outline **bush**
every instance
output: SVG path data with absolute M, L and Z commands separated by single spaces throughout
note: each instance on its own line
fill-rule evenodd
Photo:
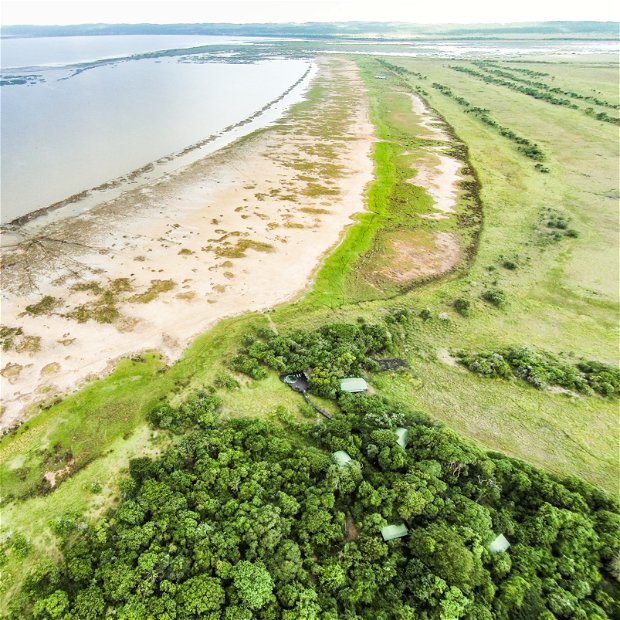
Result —
M 585 361 L 577 364 L 577 368 L 584 374 L 587 382 L 593 390 L 604 396 L 620 396 L 620 369 L 611 366 L 600 362 L 592 361 Z
M 245 354 L 240 354 L 231 360 L 230 365 L 232 369 L 247 375 L 256 380 L 262 379 L 267 376 L 266 370 L 260 366 L 257 360 Z
M 471 304 L 469 300 L 465 298 L 457 298 L 453 303 L 455 310 L 460 314 L 465 317 L 469 316 L 471 312 Z
M 596 393 L 606 397 L 616 397 L 620 395 L 620 369 L 595 361 L 582 361 L 575 364 L 546 352 L 524 346 L 507 348 L 503 350 L 471 353 L 459 352 L 456 356 L 459 362 L 471 371 L 481 376 L 491 378 L 509 378 L 514 375 L 540 390 L 551 385 L 586 394 Z
M 201 390 L 177 408 L 172 407 L 168 402 L 159 405 L 148 413 L 147 418 L 154 427 L 169 430 L 175 433 L 181 433 L 192 427 L 199 427 L 208 425 L 214 420 L 216 411 L 220 408 L 222 401 L 219 397 Z
M 486 290 L 482 296 L 484 300 L 499 308 L 504 308 L 507 304 L 508 299 L 506 294 L 503 290 L 496 288 Z
M 432 313 L 431 309 L 427 307 L 427 308 L 422 309 L 419 314 L 422 319 L 426 321 L 432 318 Z
M 512 375 L 511 367 L 500 353 L 492 352 L 484 352 L 468 354 L 463 352 L 457 353 L 457 359 L 467 368 L 471 371 L 483 377 L 492 378 L 510 378 Z
M 229 390 L 235 390 L 241 388 L 240 384 L 232 375 L 225 373 L 221 373 L 217 375 L 214 381 L 214 386 L 218 388 Z

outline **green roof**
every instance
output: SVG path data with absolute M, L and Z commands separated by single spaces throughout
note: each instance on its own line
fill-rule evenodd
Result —
M 362 378 L 344 378 L 340 380 L 340 387 L 341 391 L 346 392 L 353 393 L 366 391 L 368 389 L 368 385 L 366 381 Z
M 351 458 L 346 451 L 337 451 L 332 454 L 334 459 L 340 468 L 344 467 L 353 460 Z
M 384 540 L 387 541 L 403 537 L 408 534 L 408 528 L 403 524 L 398 525 L 392 524 L 381 529 L 381 534 Z
M 398 445 L 405 449 L 408 442 L 408 437 L 409 433 L 408 428 L 400 427 L 395 430 L 397 437 L 397 441 Z
M 506 551 L 510 546 L 510 544 L 503 534 L 498 535 L 491 543 L 488 550 L 492 553 L 496 553 Z

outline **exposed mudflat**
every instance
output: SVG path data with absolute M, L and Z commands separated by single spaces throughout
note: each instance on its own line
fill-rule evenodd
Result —
M 311 100 L 292 109 L 278 125 L 238 142 L 162 180 L 143 185 L 75 217 L 59 218 L 42 228 L 25 226 L 7 242 L 2 254 L 3 297 L 2 302 L 2 427 L 7 427 L 27 416 L 31 405 L 76 389 L 83 382 L 108 371 L 119 358 L 154 348 L 173 361 L 194 337 L 225 316 L 270 307 L 302 293 L 324 254 L 339 242 L 353 215 L 364 208 L 364 189 L 372 178 L 373 166 L 370 154 L 373 137 L 364 88 L 354 63 L 340 58 L 319 59 L 320 70 L 313 84 L 317 87 Z

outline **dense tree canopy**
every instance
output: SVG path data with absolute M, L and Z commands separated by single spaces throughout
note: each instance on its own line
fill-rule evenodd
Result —
M 619 505 L 598 489 L 575 479 L 558 479 L 520 461 L 479 450 L 428 417 L 374 395 L 338 395 L 339 412 L 332 421 L 305 425 L 249 419 L 218 420 L 219 398 L 202 392 L 180 407 L 162 406 L 152 416 L 153 424 L 185 433 L 161 457 L 133 459 L 129 478 L 121 483 L 123 499 L 102 521 L 90 525 L 76 516 L 57 523 L 64 557 L 59 567 L 43 561 L 26 580 L 22 595 L 13 601 L 14 617 L 56 618 L 191 619 L 404 619 L 602 619 L 620 617 L 617 582 L 620 533 Z M 389 335 L 380 335 L 381 347 L 359 339 L 365 328 L 323 330 L 321 338 L 341 338 L 340 358 L 348 349 L 361 365 L 368 350 L 388 346 Z M 410 529 L 407 537 L 385 542 L 379 533 L 385 525 L 403 523 Z M 512 544 L 507 551 L 491 553 L 488 546 L 501 533 Z M 399 446 L 395 429 L 404 425 L 410 431 L 406 449 Z M 331 453 L 343 449 L 353 461 L 339 467 Z

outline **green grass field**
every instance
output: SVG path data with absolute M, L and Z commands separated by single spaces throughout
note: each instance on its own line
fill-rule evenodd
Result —
M 252 314 L 226 320 L 196 340 L 177 363 L 167 368 L 155 354 L 124 362 L 111 374 L 39 414 L 0 443 L 0 474 L 2 478 L 2 526 L 6 532 L 23 532 L 35 548 L 20 565 L 3 567 L 2 611 L 32 562 L 43 554 L 54 554 L 55 543 L 48 524 L 66 511 L 96 515 L 118 497 L 117 482 L 131 457 L 160 449 L 161 438 L 153 437 L 145 422 L 146 412 L 162 398 L 181 399 L 186 392 L 213 382 L 240 345 L 245 334 L 257 327 L 276 326 L 280 331 L 317 326 L 329 321 L 382 318 L 390 307 L 430 308 L 432 319 L 416 321 L 407 334 L 402 352 L 413 368 L 411 375 L 372 375 L 371 384 L 381 392 L 426 411 L 484 447 L 522 458 L 556 473 L 580 476 L 610 492 L 618 492 L 618 404 L 595 396 L 579 396 L 535 390 L 522 382 L 482 379 L 451 363 L 450 350 L 498 348 L 507 345 L 528 345 L 617 364 L 618 274 L 617 222 L 618 154 L 617 127 L 566 109 L 451 71 L 442 60 L 394 59 L 390 61 L 429 77 L 373 79 L 380 66 L 373 58 L 359 58 L 358 62 L 366 83 L 372 118 L 379 138 L 374 151 L 376 180 L 367 192 L 368 213 L 361 214 L 336 251 L 325 260 L 309 293 L 266 314 Z M 484 220 L 455 227 L 465 248 L 480 233 L 478 251 L 449 275 L 429 282 L 370 289 L 367 270 L 381 258 L 382 235 L 422 230 L 436 225 L 405 216 L 393 197 L 406 168 L 425 152 L 416 117 L 407 105 L 409 88 L 424 88 L 427 103 L 442 116 L 468 150 L 469 162 L 479 180 Z M 294 416 L 310 416 L 300 397 L 281 384 L 274 375 L 257 383 L 240 378 L 240 390 L 219 390 L 224 399 L 223 415 L 271 416 L 282 405 Z M 608 60 L 519 64 L 544 71 L 580 91 L 599 90 L 608 98 L 617 96 L 617 67 Z M 506 139 L 486 126 L 451 99 L 428 86 L 436 80 L 474 104 L 489 109 L 498 122 L 540 144 L 547 155 L 548 174 L 542 174 Z M 543 217 L 545 207 L 566 215 L 580 236 L 550 241 Z M 70 473 L 51 491 L 42 494 L 44 472 L 69 465 Z M 490 287 L 501 288 L 508 296 L 507 307 L 498 310 L 480 297 Z M 455 312 L 452 303 L 461 296 L 471 301 L 472 313 L 467 319 Z M 430 198 L 421 190 L 408 196 L 414 210 L 423 211 Z M 462 190 L 459 214 L 472 210 L 472 195 Z M 317 91 L 297 112 L 305 114 L 322 95 Z M 512 271 L 502 266 L 507 258 L 518 266 Z M 94 483 L 101 483 L 102 491 L 93 492 Z M 295 109 L 287 122 L 295 123 Z

